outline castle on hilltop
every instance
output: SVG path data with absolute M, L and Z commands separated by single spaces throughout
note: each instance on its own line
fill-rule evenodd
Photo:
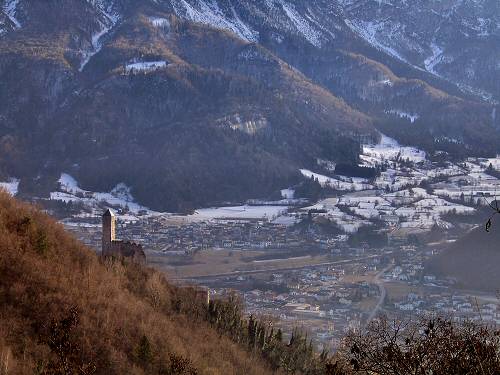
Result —
M 116 215 L 109 209 L 107 209 L 102 216 L 102 256 L 112 256 L 130 258 L 138 262 L 146 262 L 146 256 L 144 251 L 142 245 L 128 241 L 116 240 Z

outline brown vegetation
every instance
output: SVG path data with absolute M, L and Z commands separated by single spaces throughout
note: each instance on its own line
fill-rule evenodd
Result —
M 199 290 L 173 286 L 158 272 L 141 265 L 115 259 L 104 260 L 75 240 L 50 218 L 33 207 L 19 203 L 0 190 L 0 375 L 15 374 L 163 374 L 167 375 L 222 374 L 302 374 L 306 375 L 399 374 L 497 374 L 500 370 L 500 333 L 475 324 L 455 324 L 449 320 L 437 318 L 423 319 L 417 324 L 393 323 L 383 319 L 370 325 L 365 332 L 348 334 L 342 351 L 332 357 L 327 352 L 315 353 L 312 341 L 299 331 L 293 332 L 291 339 L 284 342 L 281 330 L 252 316 L 246 317 L 241 303 L 235 298 L 206 302 Z
M 500 331 L 494 331 L 482 326 L 466 322 L 461 324 L 456 324 L 449 320 L 437 317 L 423 318 L 417 322 L 393 322 L 383 319 L 374 323 L 362 334 L 350 334 L 346 341 L 347 353 L 345 354 L 356 373 L 365 374 L 385 374 L 389 375 L 408 374 L 430 374 L 437 375 L 464 374 L 491 375 L 500 373 Z
M 202 301 L 197 302 L 194 291 L 170 286 L 161 274 L 141 266 L 117 261 L 102 262 L 96 255 L 65 233 L 61 226 L 35 209 L 16 202 L 0 191 L 0 374 L 141 374 L 145 373 L 166 374 L 265 374 L 270 372 L 260 360 L 211 328 L 202 318 L 203 309 L 196 314 L 196 306 L 204 306 Z

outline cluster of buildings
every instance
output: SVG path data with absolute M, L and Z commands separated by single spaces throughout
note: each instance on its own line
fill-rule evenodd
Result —
M 440 293 L 429 291 L 429 293 L 409 293 L 401 299 L 393 303 L 393 309 L 389 305 L 387 310 L 392 312 L 399 311 L 409 312 L 416 316 L 431 316 L 438 313 L 444 316 L 449 316 L 458 321 L 472 321 L 481 322 L 490 325 L 500 325 L 500 310 L 498 302 L 483 302 L 479 303 L 477 298 L 474 296 L 462 294 L 458 292 L 449 291 Z
M 151 217 L 142 221 L 126 222 L 120 221 L 118 216 L 117 227 L 129 240 L 143 244 L 148 251 L 167 256 L 172 255 L 192 255 L 200 251 L 211 249 L 240 250 L 265 250 L 269 251 L 286 249 L 287 251 L 302 250 L 310 248 L 327 250 L 342 249 L 349 237 L 341 234 L 331 236 L 302 231 L 286 225 L 273 223 L 260 220 L 231 220 L 200 222 L 191 222 L 180 225 L 166 221 L 160 216 Z M 85 243 L 96 249 L 100 249 L 101 231 L 98 219 L 85 219 L 85 223 L 79 223 L 73 218 L 66 227 Z
M 409 321 L 419 316 L 433 316 L 437 314 L 458 320 L 476 321 L 491 325 L 500 325 L 500 302 L 493 297 L 482 295 L 475 296 L 456 290 L 450 280 L 441 280 L 438 276 L 428 273 L 424 264 L 434 254 L 434 250 L 425 246 L 404 245 L 378 249 L 367 249 L 363 257 L 352 253 L 353 261 L 349 263 L 276 272 L 265 273 L 258 276 L 253 275 L 216 278 L 207 283 L 215 295 L 223 296 L 236 290 L 242 295 L 248 313 L 271 319 L 275 318 L 277 324 L 289 333 L 296 327 L 302 327 L 313 339 L 319 349 L 337 349 L 348 331 L 362 328 L 381 313 L 391 318 Z
M 361 158 L 363 165 L 380 168 L 381 172 L 376 178 L 368 179 L 339 176 L 332 177 L 301 169 L 302 174 L 335 191 L 335 196 L 313 203 L 293 199 L 294 189 L 286 189 L 281 202 L 254 201 L 242 206 L 203 209 L 185 217 L 153 212 L 134 204 L 129 190 L 124 185 L 108 194 L 85 192 L 78 188 L 76 182 L 66 176 L 61 184 L 66 190 L 53 195 L 54 199 L 92 204 L 90 215 L 77 214 L 62 222 L 83 241 L 99 250 L 103 239 L 97 207 L 104 200 L 127 205 L 116 224 L 116 229 L 132 242 L 142 243 L 147 252 L 161 257 L 168 265 L 169 259 L 183 258 L 187 262 L 200 252 L 233 251 L 261 254 L 265 253 L 272 260 L 278 253 L 321 254 L 329 259 L 343 259 L 347 262 L 333 265 L 314 265 L 280 271 L 276 270 L 255 274 L 237 274 L 217 277 L 201 282 L 211 288 L 212 296 L 222 296 L 235 290 L 239 291 L 244 299 L 248 313 L 279 319 L 279 325 L 291 332 L 294 327 L 303 326 L 312 336 L 319 347 L 336 348 L 348 330 L 361 328 L 380 313 L 407 318 L 420 314 L 446 313 L 460 319 L 480 320 L 495 324 L 500 323 L 498 304 L 493 300 L 477 300 L 454 289 L 453 284 L 425 271 L 426 262 L 444 242 L 454 240 L 464 228 L 457 230 L 458 216 L 476 214 L 478 205 L 486 205 L 495 199 L 500 183 L 494 171 L 500 169 L 500 158 L 488 159 L 472 158 L 460 163 L 430 161 L 422 150 L 398 145 L 385 136 L 379 145 L 365 146 Z M 382 244 L 349 240 L 362 238 L 361 230 L 365 227 L 372 228 L 372 232 L 386 236 L 387 240 Z M 431 246 L 428 238 L 437 228 L 440 236 L 437 246 Z M 318 230 L 326 222 L 329 230 Z M 414 237 L 425 239 L 415 243 Z
M 247 313 L 267 318 L 274 317 L 285 332 L 291 332 L 294 327 L 302 327 L 309 333 L 319 348 L 336 348 L 349 330 L 361 328 L 380 295 L 379 287 L 370 281 L 373 274 L 387 265 L 392 256 L 388 249 L 376 249 L 366 253 L 355 262 L 328 266 L 316 266 L 302 269 L 267 273 L 260 275 L 245 275 L 217 278 L 203 282 L 211 288 L 213 296 L 222 296 L 235 290 L 240 291 L 245 303 Z

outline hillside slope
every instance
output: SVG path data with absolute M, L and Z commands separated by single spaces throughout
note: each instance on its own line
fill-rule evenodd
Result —
M 464 93 L 445 80 L 408 65 L 371 45 L 345 19 L 345 1 L 229 0 L 91 0 L 43 1 L 4 1 L 0 11 L 0 175 L 21 178 L 20 195 L 48 193 L 63 171 L 74 176 L 86 190 L 108 191 L 122 181 L 132 188 L 133 195 L 143 204 L 156 210 L 179 211 L 251 198 L 265 198 L 300 181 L 299 168 L 315 169 L 317 159 L 357 163 L 359 136 L 373 136 L 376 126 L 404 143 L 414 143 L 430 152 L 446 143 L 463 145 L 469 155 L 493 155 L 500 150 L 500 122 L 495 105 Z
M 134 195 L 147 206 L 160 210 L 181 211 L 224 201 L 266 196 L 297 181 L 299 168 L 315 164 L 316 158 L 356 160 L 358 150 L 352 138 L 357 133 L 374 134 L 370 119 L 313 82 L 269 51 L 227 32 L 160 13 L 151 6 L 128 5 L 116 8 L 94 8 L 93 3 L 71 0 L 64 7 L 46 6 L 54 12 L 32 4 L 21 2 L 18 9 L 27 12 L 25 26 L 0 38 L 0 79 L 3 84 L 0 90 L 0 159 L 7 174 L 27 178 L 69 172 L 91 190 L 107 190 L 122 181 L 134 188 Z M 351 138 L 351 142 L 343 142 L 343 135 Z M 79 12 L 86 16 L 80 19 L 74 15 Z M 92 46 L 85 45 L 87 39 L 92 40 Z M 8 150 L 16 150 L 13 157 Z
M 244 374 L 265 374 L 270 373 L 259 360 L 216 332 L 193 313 L 197 300 L 191 290 L 170 286 L 160 274 L 149 269 L 119 262 L 103 262 L 93 253 L 64 232 L 61 226 L 34 208 L 18 203 L 0 191 L 0 372 L 11 374 Z
M 483 290 L 491 292 L 497 292 L 500 285 L 500 274 L 497 269 L 500 262 L 500 220 L 496 220 L 492 228 L 490 233 L 486 233 L 483 227 L 478 228 L 474 230 L 448 247 L 443 253 L 431 260 L 427 267 L 428 271 L 442 276 L 456 279 L 458 286 L 467 289 L 472 289 Z

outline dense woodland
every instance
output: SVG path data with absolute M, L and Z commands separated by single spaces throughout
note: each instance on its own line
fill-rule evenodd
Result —
M 483 157 L 491 157 L 496 155 L 498 151 L 499 137 L 497 133 L 484 128 L 479 124 L 475 127 L 464 129 L 457 131 L 456 126 L 453 122 L 443 121 L 440 123 L 433 119 L 423 117 L 415 120 L 413 123 L 409 121 L 403 121 L 386 117 L 378 120 L 376 125 L 378 129 L 384 133 L 399 140 L 400 144 L 415 146 L 427 152 L 431 157 L 435 156 L 436 152 L 446 152 L 453 161 L 461 161 L 468 157 L 474 156 Z M 450 137 L 443 136 L 443 134 L 450 134 Z

